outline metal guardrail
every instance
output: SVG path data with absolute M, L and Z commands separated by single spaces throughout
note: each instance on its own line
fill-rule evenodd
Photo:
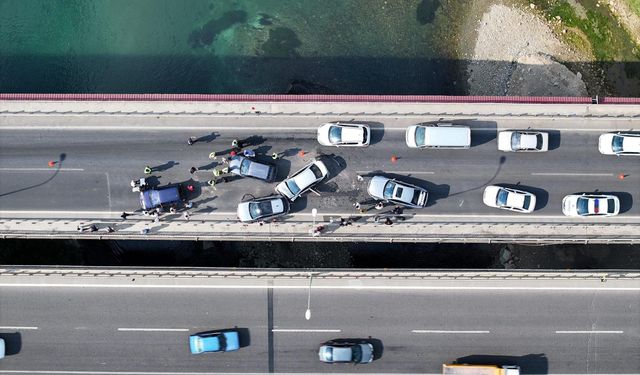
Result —
M 308 279 L 312 273 L 314 279 L 381 279 L 390 280 L 394 279 L 403 280 L 595 280 L 603 281 L 610 280 L 640 280 L 640 272 L 636 270 L 560 271 L 545 271 L 531 270 L 511 271 L 491 270 L 487 271 L 471 270 L 407 270 L 389 269 L 381 270 L 359 269 L 355 270 L 323 269 L 208 269 L 188 268 L 121 268 L 83 267 L 36 267 L 22 266 L 6 267 L 0 268 L 0 277 L 25 276 L 55 276 L 75 278 L 81 277 L 98 278 L 127 278 L 131 277 L 155 279 L 160 278 L 207 278 L 230 279 L 271 279 L 275 278 L 286 279 Z

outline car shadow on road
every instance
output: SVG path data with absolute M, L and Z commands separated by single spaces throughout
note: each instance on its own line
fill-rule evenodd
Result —
M 536 205 L 535 210 L 539 210 L 545 208 L 548 203 L 549 198 L 549 194 L 547 190 L 540 188 L 530 186 L 526 185 L 521 185 L 519 182 L 515 184 L 501 183 L 494 183 L 492 184 L 504 187 L 509 188 L 526 191 L 531 193 L 535 195 L 536 199 Z
M 379 122 L 376 122 L 364 121 L 364 123 L 368 124 L 370 128 L 371 132 L 370 139 L 370 145 L 373 145 L 378 143 L 382 141 L 384 137 L 385 131 L 384 124 Z
M 544 130 L 539 130 L 542 131 L 547 132 L 549 136 L 548 143 L 548 149 L 549 151 L 554 150 L 559 148 L 561 144 L 561 135 L 560 131 L 556 130 L 546 130 L 542 129 Z
M 520 367 L 520 374 L 548 374 L 548 360 L 545 353 L 541 353 L 539 354 L 529 354 L 521 356 L 510 356 L 488 355 L 471 355 L 459 358 L 454 362 L 457 364 L 490 365 L 502 366 L 515 365 Z
M 5 344 L 5 355 L 10 356 L 8 355 L 13 355 L 17 354 L 21 351 L 22 347 L 22 338 L 20 332 L 14 332 L 10 333 L 6 332 L 2 332 L 0 335 L 0 339 L 3 339 Z

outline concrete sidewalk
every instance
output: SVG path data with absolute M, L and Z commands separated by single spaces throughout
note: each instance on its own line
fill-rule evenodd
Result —
M 5 100 L 0 102 L 0 115 L 26 115 L 49 116 L 61 115 L 88 116 L 94 115 L 193 116 L 227 116 L 250 115 L 287 117 L 294 116 L 317 116 L 321 115 L 350 116 L 404 116 L 408 115 L 437 116 L 512 117 L 516 116 L 565 118 L 570 117 L 597 118 L 640 118 L 640 105 L 570 104 L 515 104 L 493 103 L 443 103 L 345 102 L 194 102 L 136 101 L 33 101 Z

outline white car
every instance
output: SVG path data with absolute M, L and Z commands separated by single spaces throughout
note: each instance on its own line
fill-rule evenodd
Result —
M 337 122 L 333 123 L 327 123 L 320 126 L 317 131 L 317 139 L 320 144 L 324 146 L 349 147 L 368 147 L 370 140 L 370 129 L 367 124 L 351 123 L 344 123 Z
M 371 180 L 368 188 L 368 192 L 370 196 L 376 199 L 386 201 L 413 208 L 422 208 L 426 206 L 428 198 L 428 193 L 425 189 L 408 183 L 381 176 L 374 176 Z
M 600 135 L 599 140 L 599 152 L 606 155 L 640 155 L 640 133 L 623 133 L 619 132 L 617 133 L 608 133 Z
M 536 203 L 536 198 L 534 194 L 524 191 L 493 185 L 486 187 L 483 194 L 483 201 L 485 205 L 496 208 L 525 213 L 531 213 L 535 209 Z
M 289 201 L 280 195 L 267 196 L 269 197 L 254 198 L 250 200 L 242 202 L 238 205 L 237 214 L 238 219 L 242 222 L 254 222 L 260 220 L 274 219 L 289 212 Z
M 500 151 L 511 152 L 543 152 L 548 151 L 548 139 L 549 137 L 547 132 L 531 131 L 503 131 L 498 133 L 498 148 Z
M 571 194 L 564 197 L 562 203 L 562 210 L 564 215 L 569 216 L 613 216 L 618 215 L 620 208 L 620 202 L 618 197 L 614 195 Z
M 293 201 L 308 190 L 326 178 L 329 173 L 327 168 L 323 162 L 319 160 L 316 160 L 300 170 L 276 186 L 275 191 L 291 201 Z

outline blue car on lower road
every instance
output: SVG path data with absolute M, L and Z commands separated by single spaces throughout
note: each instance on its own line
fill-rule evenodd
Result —
M 227 331 L 195 334 L 190 336 L 189 340 L 190 350 L 192 354 L 198 354 L 206 352 L 219 352 L 234 351 L 240 349 L 239 331 L 231 330 Z

